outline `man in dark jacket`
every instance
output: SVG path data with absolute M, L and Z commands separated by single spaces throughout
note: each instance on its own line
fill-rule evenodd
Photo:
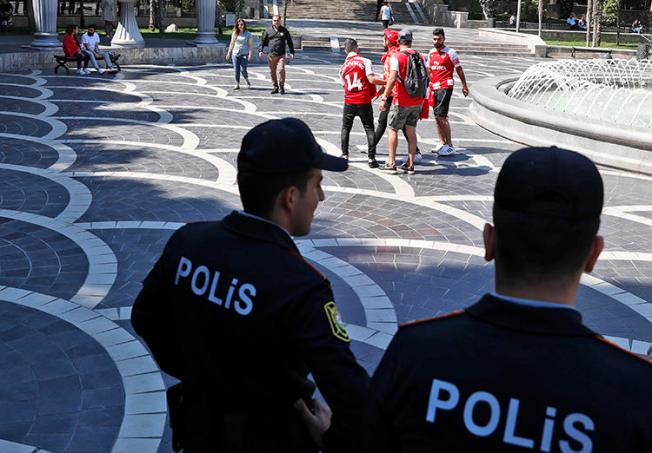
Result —
M 182 381 L 183 404 L 170 410 L 175 438 L 184 438 L 185 452 L 264 453 L 314 453 L 320 448 L 328 452 L 349 452 L 359 425 L 368 376 L 353 357 L 345 326 L 341 323 L 329 281 L 301 256 L 291 237 L 308 234 L 316 207 L 325 198 L 321 188 L 322 170 L 345 171 L 347 161 L 324 154 L 308 127 L 300 120 L 288 118 L 259 124 L 244 137 L 238 159 L 238 184 L 244 211 L 232 213 L 220 221 L 189 224 L 177 231 L 170 239 L 162 255 L 146 279 L 133 308 L 132 323 L 137 333 L 145 340 L 162 370 Z M 333 411 L 332 424 L 328 407 L 312 399 L 314 384 L 306 378 L 310 372 Z M 308 430 L 300 417 L 311 420 Z M 322 430 L 310 430 L 314 424 Z
M 527 148 L 511 154 L 502 167 L 495 187 L 494 226 L 484 226 L 485 259 L 495 260 L 496 290 L 465 310 L 400 327 L 372 379 L 362 434 L 365 453 L 406 452 L 414 453 L 451 452 L 617 452 L 640 453 L 652 451 L 652 364 L 610 343 L 581 323 L 581 316 L 574 306 L 582 272 L 591 272 L 605 243 L 597 234 L 603 202 L 603 184 L 595 164 L 581 154 L 554 148 Z
M 280 17 L 276 14 L 272 19 L 272 26 L 263 32 L 259 46 L 259 57 L 263 58 L 264 54 L 263 51 L 265 47 L 269 47 L 268 52 L 268 61 L 273 87 L 272 94 L 280 93 L 285 95 L 285 89 L 284 87 L 286 75 L 285 68 L 286 43 L 289 50 L 289 56 L 290 60 L 294 59 L 295 49 L 289 31 L 285 27 L 280 24 Z

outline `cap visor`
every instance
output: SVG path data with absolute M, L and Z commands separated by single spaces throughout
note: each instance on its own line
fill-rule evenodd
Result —
M 348 161 L 345 159 L 333 156 L 323 153 L 320 161 L 318 165 L 320 169 L 329 171 L 340 172 L 347 170 L 348 166 Z

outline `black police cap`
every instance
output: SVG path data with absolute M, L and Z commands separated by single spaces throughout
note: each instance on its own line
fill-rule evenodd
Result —
M 531 147 L 516 151 L 506 159 L 499 174 L 494 191 L 494 220 L 501 216 L 527 216 L 533 218 L 554 218 L 573 222 L 599 219 L 603 207 L 604 191 L 602 179 L 595 164 L 588 158 L 578 153 L 554 147 Z
M 237 159 L 238 171 L 267 174 L 278 173 L 298 173 L 314 169 L 320 169 L 339 172 L 345 171 L 348 167 L 348 162 L 344 159 L 325 154 L 317 142 L 309 127 L 302 121 L 296 118 L 286 118 L 267 121 L 256 126 L 247 133 L 242 141 L 241 148 Z

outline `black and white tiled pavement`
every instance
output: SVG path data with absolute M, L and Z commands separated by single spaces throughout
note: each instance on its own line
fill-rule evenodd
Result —
M 130 307 L 143 279 L 174 230 L 187 222 L 219 218 L 239 206 L 235 177 L 235 158 L 242 137 L 251 126 L 267 119 L 292 115 L 305 119 L 326 151 L 339 155 L 341 91 L 336 74 L 342 55 L 307 53 L 288 66 L 288 95 L 271 97 L 267 67 L 251 66 L 252 90 L 232 91 L 232 69 L 226 65 L 193 67 L 130 66 L 114 78 L 59 76 L 36 72 L 0 75 L 0 367 L 0 451 L 21 445 L 50 451 L 97 452 L 171 451 L 163 390 L 171 378 L 163 375 L 129 326 Z M 521 146 L 480 128 L 469 119 L 469 100 L 456 91 L 451 111 L 454 141 L 461 153 L 445 160 L 427 152 L 436 142 L 433 120 L 422 121 L 418 129 L 425 160 L 413 176 L 389 176 L 367 168 L 364 154 L 357 154 L 357 145 L 365 144 L 361 126 L 357 122 L 352 137 L 352 166 L 345 174 L 325 174 L 326 200 L 320 207 L 310 236 L 296 240 L 304 254 L 332 280 L 357 358 L 372 372 L 400 322 L 437 315 L 470 304 L 492 287 L 493 268 L 482 259 L 481 228 L 491 215 L 493 184 L 504 158 Z M 603 168 L 607 201 L 602 229 L 608 247 L 594 273 L 584 279 L 578 305 L 589 325 L 628 349 L 643 353 L 652 339 L 652 185 L 648 177 Z M 488 76 L 518 74 L 535 61 L 518 57 L 501 59 L 461 55 L 473 91 L 473 82 Z M 379 148 L 381 160 L 387 145 L 384 139 Z

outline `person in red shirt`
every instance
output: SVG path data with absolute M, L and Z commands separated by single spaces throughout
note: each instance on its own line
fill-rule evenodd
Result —
M 66 33 L 63 40 L 63 49 L 66 56 L 67 57 L 76 59 L 78 75 L 85 75 L 89 73 L 82 68 L 82 62 L 86 57 L 82 54 L 77 37 L 78 31 L 78 26 L 70 24 L 66 28 Z
M 378 164 L 375 158 L 376 149 L 372 101 L 376 94 L 375 85 L 384 85 L 384 80 L 375 77 L 371 61 L 359 55 L 359 48 L 356 40 L 349 38 L 345 42 L 346 59 L 339 72 L 344 88 L 344 104 L 341 135 L 342 158 L 349 159 L 349 143 L 350 133 L 355 118 L 360 117 L 366 134 L 368 147 L 368 164 L 370 168 L 378 168 Z
M 413 39 L 412 32 L 408 30 L 402 30 L 399 35 L 399 49 L 390 59 L 390 76 L 386 83 L 384 93 L 381 97 L 380 111 L 389 110 L 389 117 L 388 158 L 385 165 L 381 167 L 382 171 L 393 174 L 397 174 L 396 159 L 396 154 L 398 142 L 398 130 L 405 128 L 408 142 L 408 156 L 406 162 L 398 168 L 402 173 L 415 174 L 414 165 L 417 143 L 416 127 L 421 113 L 424 100 L 423 96 L 411 96 L 407 91 L 402 82 L 406 78 L 409 55 L 416 53 L 424 64 L 423 57 L 411 48 Z M 392 100 L 391 108 L 387 102 L 391 94 Z
M 384 72 L 383 76 L 385 81 L 389 80 L 390 72 L 390 63 L 391 57 L 399 48 L 399 32 L 394 30 L 386 29 L 384 31 L 384 46 L 385 54 L 380 58 L 384 66 Z M 380 112 L 376 129 L 374 142 L 376 147 L 382 138 L 387 128 L 388 115 L 389 111 L 385 110 Z M 415 159 L 415 164 L 419 164 L 423 158 L 417 144 Z M 391 105 L 393 100 L 392 96 L 389 96 L 387 100 L 387 104 Z M 404 136 L 407 142 L 407 135 L 405 127 L 402 130 Z
M 431 88 L 430 102 L 433 107 L 440 142 L 440 146 L 431 150 L 442 156 L 452 155 L 455 151 L 452 142 L 450 124 L 447 117 L 451 98 L 453 93 L 454 77 L 452 72 L 456 71 L 463 85 L 462 90 L 464 97 L 468 96 L 469 91 L 464 72 L 460 64 L 458 55 L 454 49 L 445 46 L 445 36 L 443 28 L 436 28 L 433 32 L 433 43 L 435 47 L 429 52 L 428 63 L 430 72 Z

